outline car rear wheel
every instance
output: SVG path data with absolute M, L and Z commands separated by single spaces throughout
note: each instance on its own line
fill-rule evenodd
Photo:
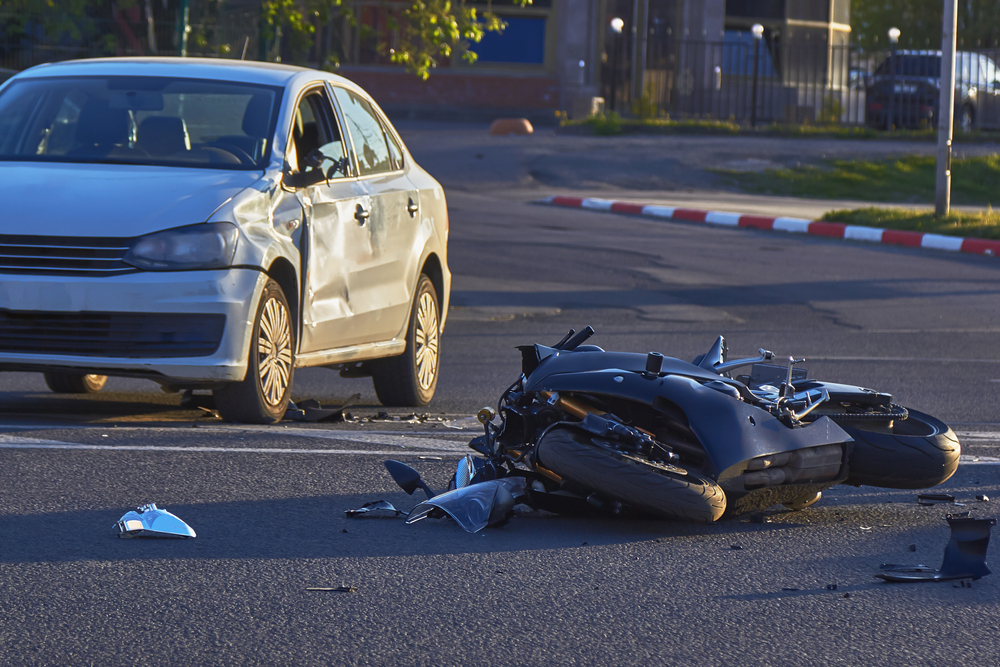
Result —
M 95 374 L 81 374 L 58 372 L 44 372 L 43 376 L 48 387 L 55 393 L 74 394 L 89 394 L 99 392 L 106 384 L 107 376 Z
M 223 419 L 234 422 L 264 424 L 274 423 L 282 419 L 288 407 L 294 369 L 295 328 L 289 306 L 281 287 L 274 280 L 269 280 L 264 289 L 254 321 L 246 376 L 242 381 L 232 383 L 213 392 L 217 411 Z
M 426 406 L 433 397 L 438 379 L 440 360 L 440 331 L 441 321 L 438 297 L 432 281 L 422 273 L 418 280 L 407 333 L 406 350 L 403 355 L 373 362 L 372 375 L 377 396 L 382 404 L 388 406 Z

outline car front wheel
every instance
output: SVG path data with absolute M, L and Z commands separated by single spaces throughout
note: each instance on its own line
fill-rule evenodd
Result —
M 104 387 L 107 380 L 107 376 L 96 374 L 79 374 L 59 372 L 45 372 L 43 376 L 48 387 L 55 393 L 74 394 L 89 394 L 99 392 Z
M 274 280 L 269 280 L 265 287 L 254 321 L 247 372 L 244 380 L 230 384 L 213 392 L 217 411 L 224 420 L 236 422 L 260 424 L 275 423 L 283 418 L 288 406 L 294 369 L 295 326 L 287 300 L 280 286 Z
M 377 361 L 373 364 L 372 373 L 376 393 L 381 403 L 387 406 L 426 406 L 433 397 L 438 379 L 440 360 L 440 331 L 441 321 L 438 297 L 432 281 L 422 273 L 418 280 L 407 333 L 406 350 L 403 355 Z

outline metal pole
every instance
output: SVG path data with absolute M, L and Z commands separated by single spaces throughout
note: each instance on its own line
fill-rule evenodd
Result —
M 617 88 L 618 58 L 620 38 L 620 33 L 615 33 L 613 41 L 612 69 L 611 78 L 611 98 L 610 111 L 614 112 L 616 106 Z
M 188 34 L 190 30 L 189 23 L 189 4 L 190 0 L 181 0 L 179 8 L 178 35 L 178 44 L 179 54 L 182 58 L 187 56 L 188 38 Z
M 633 21 L 633 47 L 631 93 L 632 101 L 640 100 L 644 93 L 644 85 L 648 35 L 647 21 L 648 11 L 648 0 L 634 0 Z
M 895 126 L 894 120 L 895 82 L 895 62 L 896 42 L 892 41 L 890 47 L 890 77 L 889 96 L 888 113 L 886 123 L 886 130 L 893 130 Z
M 751 126 L 755 127 L 757 123 L 757 104 L 758 82 L 759 54 L 760 38 L 755 38 L 754 60 L 754 64 L 752 86 Z
M 948 215 L 950 208 L 951 166 L 951 147 L 954 127 L 955 77 L 956 26 L 957 22 L 957 4 L 955 0 L 945 0 L 943 21 L 940 90 L 938 110 L 938 132 L 936 170 L 935 209 L 936 215 L 941 216 Z

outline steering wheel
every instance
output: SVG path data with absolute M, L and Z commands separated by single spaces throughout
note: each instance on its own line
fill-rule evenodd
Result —
M 255 164 L 255 160 L 244 150 L 232 144 L 223 142 L 210 142 L 203 145 L 206 147 L 210 147 L 219 149 L 228 152 L 238 159 L 242 165 L 251 165 Z

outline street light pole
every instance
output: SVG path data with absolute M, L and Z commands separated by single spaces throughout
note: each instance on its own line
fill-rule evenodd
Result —
M 620 39 L 624 25 L 624 21 L 620 18 L 616 17 L 610 21 L 610 27 L 613 37 L 613 43 L 611 83 L 611 98 L 610 111 L 615 111 L 617 92 L 618 59 L 620 48 Z
M 757 95 L 758 81 L 759 59 L 759 52 L 760 42 L 763 35 L 763 26 L 757 23 L 752 26 L 751 30 L 754 41 L 754 57 L 752 87 L 751 124 L 752 127 L 756 127 L 757 119 Z
M 896 92 L 896 87 L 895 83 L 896 77 L 895 73 L 896 67 L 896 47 L 901 31 L 897 28 L 893 27 L 888 30 L 888 35 L 890 43 L 890 58 L 889 62 L 890 68 L 890 83 L 888 113 L 886 123 L 886 130 L 893 130 L 895 126 L 894 119 L 894 112 Z
M 940 87 L 938 106 L 938 129 L 936 171 L 935 213 L 939 216 L 948 215 L 950 208 L 951 168 L 951 149 L 954 126 L 955 87 L 954 83 L 956 66 L 955 62 L 957 11 L 957 3 L 953 0 L 945 0 L 944 6 Z

